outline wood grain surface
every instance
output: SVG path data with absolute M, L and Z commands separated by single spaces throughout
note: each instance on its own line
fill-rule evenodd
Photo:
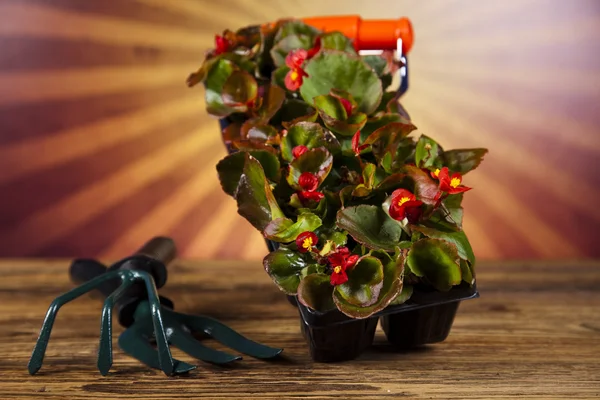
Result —
M 161 372 L 150 369 L 116 350 L 114 365 L 109 375 L 103 378 L 95 368 L 99 332 L 100 302 L 92 297 L 81 298 L 60 311 L 49 346 L 45 364 L 37 376 L 28 376 L 26 365 L 47 307 L 53 298 L 72 287 L 67 276 L 67 261 L 3 260 L 0 266 L 0 399 L 48 398 L 53 399 L 137 398 L 144 399 L 239 398 L 334 398 L 481 399 L 494 398 L 583 399 L 600 397 L 600 262 L 556 263 L 481 263 L 478 274 L 481 299 L 462 302 L 449 339 L 444 342 L 415 351 L 400 353 L 391 352 L 381 331 L 376 334 L 376 345 L 355 361 L 333 364 L 312 363 L 299 329 L 297 312 L 271 283 L 258 262 L 179 261 L 170 271 L 169 283 L 163 292 L 174 300 L 179 311 L 214 316 L 251 338 L 270 345 L 283 347 L 285 356 L 281 361 L 267 363 L 245 358 L 234 367 L 226 368 L 203 364 L 186 376 L 167 378 Z M 189 361 L 189 357 L 174 349 L 174 356 Z

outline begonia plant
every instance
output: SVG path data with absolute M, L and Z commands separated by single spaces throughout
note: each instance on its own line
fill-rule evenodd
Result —
M 416 134 L 417 129 L 400 104 L 396 92 L 390 89 L 393 71 L 399 67 L 389 57 L 358 54 L 350 40 L 339 32 L 325 33 L 296 20 L 282 20 L 273 24 L 244 28 L 234 32 L 228 30 L 215 38 L 215 48 L 209 51 L 200 69 L 188 77 L 189 86 L 204 84 L 207 112 L 225 121 L 221 136 L 231 153 L 216 165 L 222 189 L 236 200 L 239 214 L 248 220 L 267 240 L 277 244 L 263 260 L 265 270 L 282 291 L 297 298 L 303 305 L 320 312 L 336 309 L 353 318 L 365 318 L 392 304 L 401 304 L 409 299 L 415 287 L 445 292 L 462 283 L 474 284 L 475 257 L 463 228 L 463 194 L 471 189 L 463 184 L 463 176 L 478 167 L 487 149 L 446 150 L 430 136 Z

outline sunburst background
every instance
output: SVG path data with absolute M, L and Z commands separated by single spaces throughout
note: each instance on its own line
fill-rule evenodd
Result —
M 183 82 L 189 73 L 198 67 L 216 32 L 288 16 L 359 14 L 366 18 L 394 18 L 407 15 L 415 26 L 416 40 L 410 56 L 411 86 L 404 103 L 421 132 L 436 137 L 446 147 L 488 147 L 491 151 L 481 168 L 466 177 L 466 183 L 476 189 L 466 195 L 466 228 L 479 258 L 582 258 L 599 256 L 600 198 L 598 163 L 600 152 L 600 2 L 593 0 L 478 1 L 474 0 L 299 1 L 281 0 L 245 1 L 155 0 L 119 1 L 61 0 L 0 0 L 0 256 L 97 256 L 113 258 L 125 255 L 156 233 L 174 236 L 184 257 L 261 259 L 266 250 L 260 234 L 236 213 L 234 202 L 220 191 L 214 166 L 224 154 L 216 121 L 205 114 L 202 88 L 188 89 Z

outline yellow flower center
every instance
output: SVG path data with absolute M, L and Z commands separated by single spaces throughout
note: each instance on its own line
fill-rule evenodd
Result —
M 334 268 L 334 273 L 339 274 L 341 271 L 342 267 L 341 266 L 337 266 L 335 267 Z
M 407 202 L 411 200 L 409 197 L 402 197 L 398 202 L 398 206 L 400 206 Z
M 309 250 L 312 248 L 313 242 L 312 238 L 310 237 L 308 237 L 303 241 L 302 246 L 304 249 Z
M 436 169 L 433 173 L 434 176 L 437 177 L 439 176 L 440 171 L 439 167 L 438 169 Z
M 456 178 L 452 178 L 450 184 L 451 187 L 456 188 L 461 184 L 461 180 L 462 179 L 454 177 Z
M 292 81 L 296 81 L 298 79 L 299 75 L 297 71 L 293 70 L 290 75 L 290 77 Z

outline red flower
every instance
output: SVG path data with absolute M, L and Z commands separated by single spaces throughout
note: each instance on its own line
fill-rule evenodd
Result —
M 433 179 L 439 179 L 439 176 L 440 170 L 441 169 L 437 168 L 433 171 L 430 171 L 430 174 Z
M 298 235 L 296 239 L 296 244 L 300 252 L 305 253 L 312 250 L 314 246 L 318 243 L 318 239 L 316 235 L 312 232 L 305 231 Z
M 299 89 L 303 82 L 303 77 L 308 77 L 308 75 L 301 67 L 305 60 L 307 59 L 308 55 L 307 51 L 303 49 L 300 49 L 291 51 L 286 57 L 285 62 L 290 69 L 286 75 L 284 81 L 286 88 L 291 91 L 295 91 Z
M 286 56 L 285 63 L 291 70 L 297 69 L 301 69 L 303 62 L 308 58 L 308 54 L 306 50 L 302 49 L 298 49 L 292 51 Z
M 293 157 L 296 158 L 300 157 L 300 156 L 308 151 L 308 148 L 304 145 L 297 145 L 299 146 L 295 146 L 292 151 Z
M 357 156 L 365 149 L 370 145 L 360 145 L 360 130 L 354 134 L 354 135 L 351 142 L 353 151 Z
M 299 89 L 303 82 L 303 78 L 308 76 L 304 70 L 300 69 L 291 69 L 286 75 L 284 81 L 286 88 L 291 91 L 295 91 Z
M 319 180 L 318 180 L 317 176 L 309 172 L 305 172 L 300 175 L 298 182 L 299 185 L 304 191 L 313 192 L 316 190 L 319 184 Z
M 215 47 L 214 54 L 217 55 L 227 52 L 229 49 L 229 43 L 227 39 L 223 36 L 217 35 L 215 35 Z
M 423 202 L 416 199 L 415 195 L 405 189 L 397 189 L 392 194 L 391 204 L 390 206 L 389 213 L 392 218 L 401 222 L 406 217 L 410 223 L 416 223 L 421 215 L 421 206 Z
M 349 117 L 351 115 L 352 111 L 352 105 L 350 101 L 344 98 L 342 98 L 340 97 L 339 99 L 346 112 L 346 115 Z
M 333 285 L 339 285 L 344 283 L 348 281 L 348 277 L 346 271 L 351 268 L 355 266 L 359 258 L 359 255 L 350 255 L 349 250 L 345 247 L 339 247 L 336 252 L 328 256 L 328 261 L 332 269 L 332 273 L 330 279 L 330 283 Z
M 450 176 L 449 171 L 447 167 L 443 167 L 438 173 L 439 183 L 439 190 L 451 194 L 456 194 L 464 192 L 471 190 L 471 188 L 461 185 L 462 181 L 462 175 L 459 173 L 455 173 Z
M 320 37 L 317 37 L 314 45 L 307 53 L 307 57 L 305 58 L 309 59 L 313 57 L 320 50 L 321 46 L 321 41 Z
M 312 200 L 313 201 L 319 202 L 320 200 L 324 198 L 324 194 L 320 192 L 316 191 L 301 191 L 297 193 L 299 198 L 302 202 L 304 204 Z

